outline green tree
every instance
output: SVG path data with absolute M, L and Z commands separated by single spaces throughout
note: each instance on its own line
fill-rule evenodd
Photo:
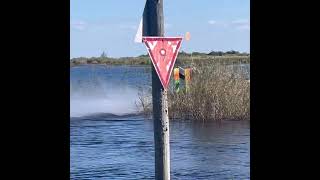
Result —
M 107 58 L 107 54 L 103 51 L 103 52 L 100 57 L 103 58 Z

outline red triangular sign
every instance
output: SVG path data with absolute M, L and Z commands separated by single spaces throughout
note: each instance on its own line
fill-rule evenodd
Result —
M 179 50 L 181 45 L 182 37 L 143 37 L 143 41 L 145 44 L 148 50 L 149 55 L 155 68 L 159 78 L 164 88 L 167 89 L 172 70 L 174 66 Z

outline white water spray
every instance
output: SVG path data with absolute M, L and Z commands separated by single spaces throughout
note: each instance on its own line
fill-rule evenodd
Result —
M 82 85 L 71 85 L 70 104 L 70 117 L 78 117 L 90 115 L 100 113 L 109 113 L 117 115 L 123 115 L 127 114 L 136 113 L 138 110 L 135 103 L 138 98 L 138 90 L 125 84 L 120 86 L 120 82 L 104 82 L 100 81 L 94 85 L 92 82 L 88 82 Z

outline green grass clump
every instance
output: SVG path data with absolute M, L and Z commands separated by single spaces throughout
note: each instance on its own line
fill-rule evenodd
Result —
M 222 65 L 209 66 L 205 63 L 198 63 L 193 66 L 192 78 L 189 91 L 187 93 L 183 90 L 178 93 L 173 92 L 173 87 L 169 88 L 168 96 L 169 116 L 172 119 L 203 121 L 238 120 L 250 120 L 250 83 L 244 76 L 235 74 L 229 69 Z M 151 92 L 150 89 L 148 93 L 140 94 L 140 105 L 144 104 L 142 110 L 146 115 L 151 115 L 152 111 L 151 98 Z

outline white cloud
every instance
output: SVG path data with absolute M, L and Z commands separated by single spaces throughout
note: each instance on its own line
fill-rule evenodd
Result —
M 229 27 L 229 23 L 227 23 L 223 21 L 220 21 L 210 20 L 209 19 L 208 24 L 213 25 L 216 27 L 220 27 L 225 28 Z
M 212 25 L 216 24 L 216 21 L 212 20 L 209 20 L 208 23 Z
M 231 22 L 234 26 L 235 24 L 235 28 L 238 30 L 250 30 L 250 21 L 247 19 L 237 19 L 239 20 L 235 20 Z
M 165 29 L 169 29 L 172 28 L 172 24 L 166 23 L 164 25 Z
M 235 20 L 230 23 L 234 24 L 248 24 L 249 22 L 249 20 L 247 19 L 237 19 L 239 20 Z
M 86 29 L 87 27 L 87 23 L 83 21 L 73 21 L 72 23 L 71 21 L 71 26 L 73 29 L 80 30 L 81 31 Z
M 250 30 L 250 25 L 240 25 L 242 26 L 237 26 L 236 29 L 241 30 Z
M 209 19 L 208 24 L 213 25 L 215 25 L 215 27 L 228 28 L 232 28 L 238 30 L 250 30 L 250 21 L 247 19 L 237 19 L 233 21 L 220 21 L 210 20 Z

